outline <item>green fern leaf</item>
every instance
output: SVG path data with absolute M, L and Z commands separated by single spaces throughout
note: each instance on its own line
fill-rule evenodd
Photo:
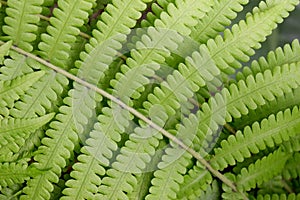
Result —
M 7 163 L 0 163 L 0 183 L 2 187 L 11 186 L 12 186 L 15 184 L 24 183 L 25 181 L 30 179 L 30 177 L 33 177 L 38 175 L 44 172 L 42 172 L 32 167 L 28 167 L 28 165 L 24 163 L 9 163 L 5 162 Z
M 50 121 L 53 118 L 54 114 L 49 114 L 44 116 L 30 119 L 23 119 L 5 118 L 1 120 L 0 121 L 0 151 L 1 157 L 0 155 L 0 160 L 4 160 L 12 153 L 10 152 L 16 153 L 19 151 L 20 147 L 24 144 L 24 140 L 25 140 L 29 137 L 30 133 L 34 132 L 34 131 Z
M 232 165 L 236 163 L 236 161 L 241 162 L 246 158 L 250 157 L 252 153 L 257 153 L 261 150 L 263 150 L 268 147 L 272 147 L 290 139 L 296 134 L 296 130 L 300 129 L 300 112 L 296 106 L 293 110 L 289 110 L 289 109 L 284 112 L 279 112 L 276 116 L 272 115 L 267 119 L 262 120 L 260 124 L 255 122 L 251 127 L 246 127 L 243 132 L 239 130 L 235 135 L 231 135 L 228 139 L 221 142 L 221 148 L 215 148 L 215 154 L 210 161 L 211 165 L 216 169 L 223 169 L 228 166 L 228 164 Z
M 12 107 L 15 101 L 19 99 L 21 95 L 23 95 L 25 92 L 27 90 L 39 79 L 44 75 L 44 72 L 40 71 L 38 72 L 34 72 L 24 76 L 18 77 L 12 80 L 0 81 L 0 105 L 4 107 Z M 3 116 L 7 116 L 7 110 L 6 112 L 3 108 L 0 113 L 5 115 Z
M 251 75 L 255 76 L 258 73 L 263 72 L 268 69 L 272 69 L 277 66 L 281 66 L 285 64 L 290 64 L 296 62 L 300 62 L 300 46 L 299 42 L 296 38 L 291 44 L 285 44 L 283 48 L 279 47 L 274 51 L 269 52 L 266 58 L 264 57 L 259 58 L 259 59 L 252 62 L 250 67 L 244 67 L 242 72 L 238 72 L 236 77 L 237 81 L 241 80 L 245 80 L 247 76 L 251 74 Z
M 72 42 L 73 44 L 76 40 L 76 35 L 79 35 L 80 31 L 79 28 L 84 24 L 84 20 L 88 19 L 88 15 L 87 11 L 91 9 L 93 4 L 94 0 L 58 0 L 58 8 L 54 8 L 53 15 L 50 19 L 51 26 L 48 26 L 47 29 L 48 34 L 42 34 L 41 36 L 42 42 L 38 45 L 41 51 L 42 57 L 50 61 L 54 64 L 66 69 L 69 67 L 65 66 L 66 60 L 68 60 L 70 56 L 68 52 L 70 51 Z
M 40 19 L 38 15 L 42 12 L 41 5 L 43 4 L 43 0 L 8 0 L 7 3 L 8 7 L 6 9 L 7 16 L 5 18 L 5 23 L 8 24 L 3 26 L 3 32 L 8 35 L 8 39 L 13 41 L 14 44 L 27 51 L 32 51 L 33 47 L 31 43 L 36 39 L 36 33 L 38 29 L 37 25 Z
M 84 78 L 91 83 L 98 84 L 99 80 L 104 77 L 104 73 L 108 68 L 109 64 L 111 64 L 117 52 L 115 51 L 121 48 L 121 43 L 125 41 L 126 35 L 130 33 L 130 28 L 134 27 L 138 18 L 142 15 L 140 12 L 146 8 L 145 1 L 136 0 L 134 1 L 120 1 L 114 2 L 107 7 L 105 12 L 101 15 L 101 19 L 96 26 L 100 29 L 93 32 L 94 36 L 86 47 L 86 52 L 81 54 L 82 61 L 78 61 L 76 64 L 79 69 L 78 76 Z M 70 187 L 65 189 L 63 193 L 67 196 L 63 198 L 68 198 L 72 199 L 77 198 L 81 199 L 93 196 L 97 191 L 97 185 L 101 185 L 101 180 L 98 179 L 96 174 L 101 174 L 105 171 L 103 167 L 108 165 L 109 161 L 107 158 L 111 158 L 111 150 L 115 150 L 116 146 L 115 141 L 120 141 L 120 136 L 113 134 L 112 127 L 118 127 L 116 120 L 109 120 L 115 115 L 106 109 L 102 110 L 105 115 L 99 115 L 99 123 L 95 125 L 95 130 L 90 133 L 91 138 L 85 141 L 86 145 L 81 150 L 83 155 L 78 158 L 80 162 L 76 165 L 75 170 L 71 175 L 73 179 L 65 184 Z M 94 94 L 82 96 L 82 92 L 86 91 L 85 88 L 75 83 L 75 89 L 73 98 L 75 98 L 75 105 L 80 105 L 80 109 L 75 116 L 75 120 L 81 123 L 78 117 L 85 117 L 84 121 L 87 120 L 85 116 L 92 116 L 89 114 L 94 108 L 95 103 Z M 84 102 L 91 102 L 88 104 L 78 104 L 76 98 L 80 99 Z M 129 114 L 126 112 L 122 111 L 125 115 L 119 114 L 120 120 Z M 87 193 L 76 188 L 81 187 L 87 188 Z M 107 135 L 112 132 L 111 136 Z M 81 170 L 83 169 L 91 169 L 89 170 Z M 103 145 L 103 139 L 105 142 Z M 100 128 L 100 123 L 102 124 Z
M 152 76 L 155 70 L 159 68 L 159 63 L 163 62 L 165 58 L 169 55 L 171 51 L 176 49 L 177 45 L 182 39 L 175 31 L 169 31 L 169 29 L 173 29 L 184 35 L 190 34 L 190 30 L 188 27 L 196 23 L 194 19 L 195 16 L 202 17 L 204 12 L 209 11 L 209 4 L 202 2 L 183 2 L 176 1 L 175 5 L 169 4 L 170 10 L 161 14 L 161 19 L 155 20 L 155 25 L 159 29 L 149 28 L 147 31 L 148 33 L 142 36 L 142 40 L 137 42 L 138 49 L 146 49 L 141 51 L 132 51 L 131 55 L 132 59 L 128 59 L 126 65 L 121 66 L 121 71 L 125 74 L 117 74 L 117 80 L 112 80 L 112 85 L 115 90 L 115 94 L 126 103 L 130 105 L 131 104 L 130 97 L 140 96 L 136 91 L 149 81 L 148 76 Z M 117 158 L 118 162 L 114 163 L 113 166 L 116 166 L 118 171 L 122 171 L 122 169 L 128 169 L 134 172 L 138 172 L 145 167 L 145 161 L 149 160 L 154 148 L 158 145 L 157 138 L 153 138 L 145 140 L 136 139 L 140 137 L 130 137 L 131 141 L 125 144 L 125 147 L 121 149 L 121 155 Z M 184 92 L 185 85 L 181 86 L 179 82 L 175 87 L 172 83 L 176 82 L 173 77 L 169 79 L 171 83 L 166 86 L 171 86 L 172 89 L 180 86 L 180 91 L 185 94 L 191 95 L 190 91 Z M 107 179 L 107 183 L 111 185 L 119 185 L 121 181 L 124 185 L 126 182 L 125 178 L 122 179 L 112 180 Z M 140 154 L 131 150 L 138 149 L 142 150 L 144 148 L 135 148 L 135 145 L 147 147 L 148 151 L 148 156 L 143 153 Z M 166 120 L 160 118 L 166 115 L 156 115 L 160 124 Z M 125 161 L 132 159 L 136 160 L 136 164 Z M 174 73 L 174 75 L 177 79 L 181 78 L 179 73 Z M 114 181 L 119 184 L 111 184 L 110 181 Z M 177 21 L 177 23 L 169 23 L 169 21 Z M 136 135 L 143 135 L 142 131 Z M 149 54 L 147 49 L 151 50 Z M 106 193 L 104 188 L 102 192 Z M 154 50 L 158 48 L 158 52 Z M 169 116 L 172 113 L 168 113 Z M 128 166 L 129 164 L 133 166 Z
M 10 51 L 9 54 L 10 58 L 5 59 L 4 62 L 4 67 L 3 65 L 0 69 L 1 74 L 0 75 L 0 80 L 11 80 L 19 76 L 20 76 L 33 72 L 33 70 L 26 62 L 28 58 L 25 56 L 12 51 Z
M 265 41 L 266 37 L 271 34 L 271 31 L 277 27 L 277 23 L 281 23 L 284 18 L 288 16 L 288 11 L 292 11 L 299 2 L 298 0 L 271 0 L 266 3 L 262 1 L 259 5 L 260 6 L 253 9 L 253 14 L 248 13 L 245 21 L 240 21 L 238 25 L 236 24 L 232 26 L 231 31 L 227 28 L 224 32 L 224 38 L 219 35 L 213 40 L 209 40 L 207 43 L 208 48 L 217 66 L 224 72 L 228 74 L 235 73 L 235 68 L 241 68 L 242 64 L 238 61 L 247 62 L 250 56 L 254 54 L 254 49 L 260 48 L 260 42 Z M 238 46 L 231 44 L 239 44 Z
M 286 162 L 289 157 L 286 153 L 282 152 L 281 149 L 279 149 L 265 157 L 261 158 L 263 159 L 258 160 L 253 164 L 249 165 L 248 169 L 244 168 L 242 169 L 240 174 L 236 176 L 236 182 L 237 188 L 241 191 L 248 191 L 252 188 L 255 188 L 256 185 L 259 185 L 269 180 L 280 173 L 284 167 L 284 166 Z
M 192 31 L 191 38 L 196 41 L 200 42 L 201 44 L 205 43 L 209 40 L 208 39 L 216 37 L 220 32 L 224 31 L 225 27 L 230 25 L 232 19 L 234 19 L 237 15 L 236 13 L 241 11 L 243 8 L 242 4 L 243 5 L 247 4 L 250 0 L 229 0 L 225 1 L 219 0 L 214 0 L 214 4 L 211 10 L 201 19 L 200 19 L 198 24 L 191 29 L 193 29 Z
M 189 170 L 188 175 L 187 173 L 184 177 L 184 182 L 180 184 L 180 189 L 177 195 L 179 200 L 180 199 L 194 199 L 198 196 L 204 191 L 206 191 L 208 184 L 210 184 L 213 180 L 211 174 L 202 166 L 197 164 L 193 166 L 193 168 Z

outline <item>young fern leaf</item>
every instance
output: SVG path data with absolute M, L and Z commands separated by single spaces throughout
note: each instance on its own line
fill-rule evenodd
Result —
M 7 2 L 8 8 L 7 6 L 6 10 L 7 15 L 4 20 L 6 24 L 3 27 L 3 32 L 9 36 L 5 37 L 13 41 L 14 44 L 25 50 L 29 52 L 33 50 L 32 42 L 37 39 L 36 33 L 38 29 L 38 25 L 40 18 L 38 15 L 42 12 L 42 8 L 43 0 L 8 0 Z
M 258 123 L 254 123 L 251 127 L 247 126 L 243 131 L 239 131 L 234 135 L 230 135 L 227 140 L 223 140 L 221 143 L 221 148 L 214 148 L 215 154 L 211 159 L 210 163 L 215 169 L 222 170 L 228 166 L 236 164 L 236 161 L 240 162 L 244 161 L 244 158 L 249 158 L 251 155 L 251 153 L 254 154 L 269 147 L 273 147 L 282 143 L 288 140 L 292 137 L 296 135 L 296 130 L 299 130 L 300 126 L 300 110 L 295 106 L 292 110 L 288 109 L 283 112 L 279 112 L 276 116 L 272 115 Z
M 30 134 L 47 123 L 53 118 L 54 114 L 49 114 L 47 115 L 35 118 L 27 119 L 5 118 L 1 120 L 0 121 L 0 129 L 1 127 L 0 134 L 0 160 L 3 161 L 9 161 L 8 158 L 12 159 L 14 158 L 10 155 L 18 152 L 21 146 L 23 146 L 24 142 L 29 136 Z
M 16 184 L 24 183 L 25 181 L 30 179 L 30 177 L 33 177 L 43 173 L 42 171 L 36 170 L 38 169 L 32 167 L 28 167 L 27 163 L 17 163 L 11 162 L 13 163 L 4 162 L 6 163 L 0 163 L 0 184 L 2 187 L 11 186 L 12 186 Z
M 39 45 L 41 52 L 42 57 L 50 61 L 54 64 L 67 70 L 69 66 L 65 65 L 66 61 L 70 58 L 69 52 L 71 48 L 71 43 L 74 43 L 76 41 L 76 37 L 80 32 L 79 28 L 84 24 L 84 20 L 88 18 L 88 12 L 92 7 L 94 0 L 58 0 L 58 8 L 53 9 L 53 15 L 50 19 L 51 26 L 48 26 L 47 29 L 48 34 L 42 34 L 41 37 L 42 41 Z

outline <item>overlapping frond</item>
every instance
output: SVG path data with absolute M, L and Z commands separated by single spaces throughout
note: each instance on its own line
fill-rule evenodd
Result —
M 246 158 L 248 158 L 253 154 L 257 153 L 262 150 L 266 149 L 268 147 L 273 147 L 282 143 L 288 140 L 292 137 L 296 135 L 296 130 L 299 130 L 300 126 L 300 113 L 298 108 L 295 106 L 293 110 L 288 109 L 283 112 L 279 112 L 276 116 L 272 115 L 258 123 L 254 123 L 251 127 L 247 126 L 243 131 L 239 131 L 234 135 L 230 135 L 227 140 L 221 141 L 221 148 L 214 148 L 215 153 L 210 162 L 212 166 L 216 169 L 222 170 L 228 166 L 236 164 L 236 161 L 241 162 Z
M 6 37 L 10 40 L 13 40 L 14 44 L 27 51 L 32 51 L 33 49 L 32 42 L 37 39 L 36 33 L 38 29 L 38 24 L 41 18 L 37 15 L 42 12 L 42 8 L 43 0 L 8 0 L 7 3 L 6 13 L 7 15 L 4 20 L 6 24 L 3 27 L 3 32 L 9 36 Z
M 207 190 L 208 185 L 213 181 L 213 179 L 211 175 L 203 166 L 199 165 L 194 165 L 192 169 L 190 169 L 188 173 L 184 176 L 184 182 L 180 184 L 180 189 L 177 195 L 179 200 L 180 199 L 196 199 L 202 192 Z

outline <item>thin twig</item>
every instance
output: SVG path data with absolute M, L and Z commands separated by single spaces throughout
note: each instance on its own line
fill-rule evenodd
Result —
M 158 131 L 191 154 L 194 157 L 204 166 L 216 177 L 218 178 L 224 183 L 230 187 L 233 191 L 238 192 L 238 191 L 234 183 L 217 170 L 213 169 L 213 167 L 198 153 L 193 149 L 184 144 L 183 142 L 167 131 L 155 123 L 133 108 L 127 105 L 123 102 L 117 98 L 103 90 L 92 84 L 87 82 L 68 72 L 39 57 L 35 55 L 25 51 L 22 49 L 15 46 L 11 46 L 11 49 L 17 52 L 35 60 L 49 68 L 57 72 L 78 83 L 98 93 L 120 106 L 124 109 L 128 111 L 148 124 L 153 128 Z M 246 200 L 248 198 L 242 193 L 241 193 Z M 1 46 L 5 42 L 0 41 Z

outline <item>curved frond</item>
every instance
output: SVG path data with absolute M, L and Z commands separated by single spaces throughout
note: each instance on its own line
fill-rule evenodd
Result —
M 223 140 L 221 143 L 221 148 L 214 148 L 215 154 L 211 159 L 210 162 L 212 166 L 216 169 L 221 170 L 225 168 L 229 165 L 233 165 L 236 164 L 236 161 L 240 162 L 244 161 L 244 158 L 249 158 L 253 154 L 257 153 L 262 150 L 266 149 L 268 147 L 273 147 L 284 142 L 288 140 L 292 137 L 296 135 L 296 130 L 300 130 L 300 114 L 299 110 L 296 106 L 293 110 L 288 109 L 283 112 L 279 112 L 276 116 L 272 115 L 258 123 L 254 123 L 251 127 L 247 126 L 243 131 L 237 131 L 235 135 L 230 135 L 227 140 Z
M 9 36 L 6 37 L 10 40 L 13 40 L 14 44 L 27 51 L 32 51 L 33 47 L 31 43 L 37 38 L 36 33 L 38 29 L 38 24 L 41 18 L 37 15 L 42 12 L 42 8 L 43 0 L 8 0 L 7 2 L 8 8 L 7 6 L 6 10 L 7 15 L 4 20 L 6 24 L 3 27 L 3 32 Z

